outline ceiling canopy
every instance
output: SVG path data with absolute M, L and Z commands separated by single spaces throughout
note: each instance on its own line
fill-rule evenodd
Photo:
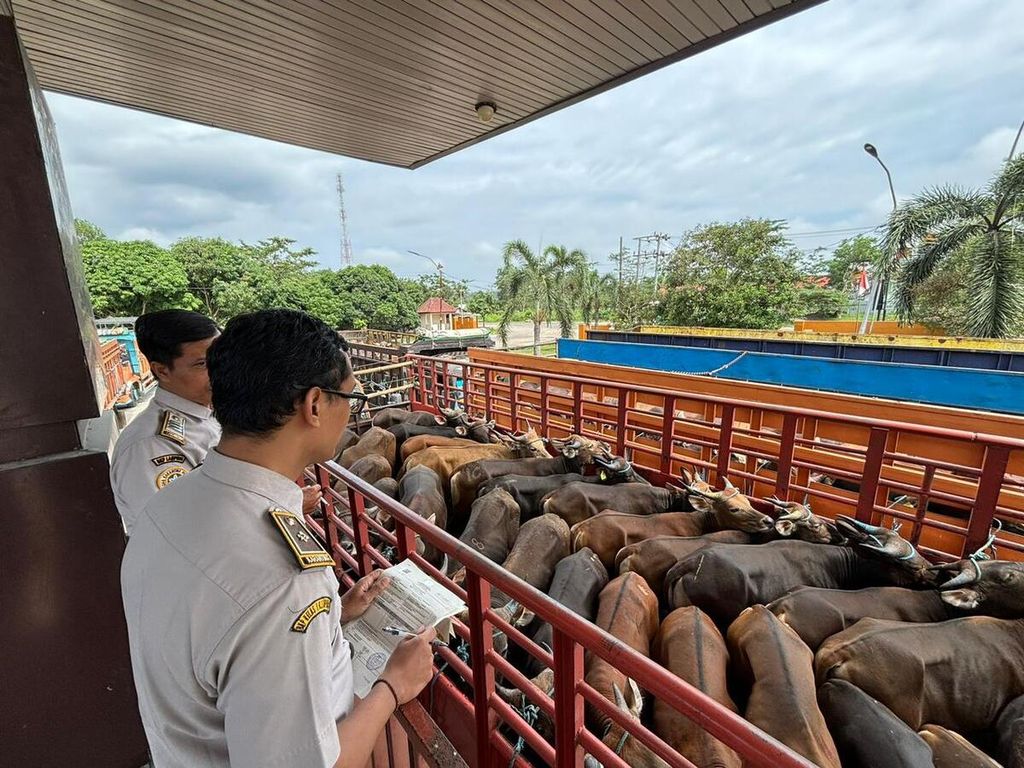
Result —
M 12 0 L 16 23 L 41 85 L 47 89 L 348 156 L 405 167 L 418 166 L 820 2 L 812 0 L 486 0 L 134 0 Z M 478 104 L 485 118 L 490 104 L 496 110 L 488 123 L 478 118 Z

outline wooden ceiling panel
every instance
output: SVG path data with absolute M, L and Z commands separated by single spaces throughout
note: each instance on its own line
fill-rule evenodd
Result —
M 813 5 L 820 0 L 345 0 L 78 0 L 13 0 L 14 19 L 42 86 L 49 89 L 320 150 L 405 167 L 417 167 Z M 482 99 L 497 104 L 495 120 L 483 125 L 473 108 Z

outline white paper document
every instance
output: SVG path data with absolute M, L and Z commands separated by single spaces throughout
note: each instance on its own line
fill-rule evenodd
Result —
M 465 610 L 465 604 L 408 559 L 384 571 L 391 581 L 387 589 L 378 596 L 363 615 L 343 627 L 344 634 L 354 650 L 353 658 L 354 694 L 364 699 L 373 684 L 383 672 L 388 659 L 402 638 L 384 632 L 382 628 L 390 626 L 412 632 L 421 626 L 439 626 L 439 638 L 446 641 L 451 632 L 450 618 Z

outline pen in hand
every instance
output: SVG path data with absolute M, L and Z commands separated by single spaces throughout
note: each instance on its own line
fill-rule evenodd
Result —
M 411 638 L 419 636 L 415 633 L 392 626 L 386 626 L 381 629 L 384 632 L 391 635 L 402 638 Z M 442 640 L 433 640 L 431 644 L 434 648 L 443 645 Z

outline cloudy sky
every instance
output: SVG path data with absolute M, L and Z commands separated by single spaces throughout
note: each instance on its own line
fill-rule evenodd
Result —
M 1005 157 L 1024 114 L 1024 2 L 987 0 L 834 0 L 415 171 L 380 166 L 59 95 L 50 94 L 75 214 L 98 224 L 114 237 L 151 239 L 163 245 L 190 234 L 251 241 L 280 233 L 316 250 L 324 266 L 339 266 L 339 232 L 334 178 L 343 171 L 355 261 L 386 264 L 405 277 L 428 271 L 431 266 L 406 252 L 411 248 L 443 261 L 449 273 L 484 287 L 491 283 L 503 242 L 515 238 L 582 248 L 603 265 L 620 240 L 658 230 L 676 236 L 699 223 L 753 216 L 786 219 L 799 247 L 830 246 L 851 232 L 877 226 L 891 206 L 882 170 L 861 150 L 865 142 L 874 143 L 891 169 L 900 198 L 937 183 L 982 184 Z

